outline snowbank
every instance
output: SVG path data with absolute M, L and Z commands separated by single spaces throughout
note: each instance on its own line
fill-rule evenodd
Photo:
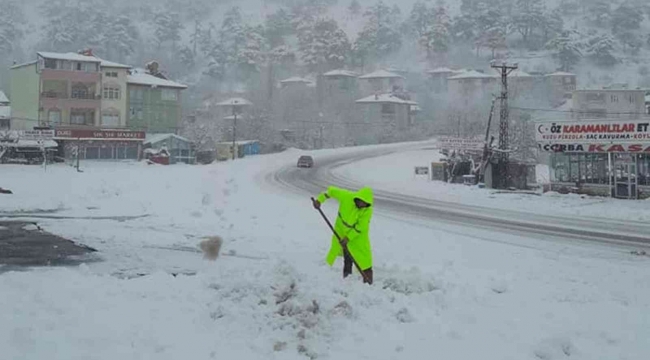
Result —
M 513 210 L 536 214 L 573 216 L 584 218 L 591 217 L 643 222 L 650 221 L 650 205 L 644 201 L 632 201 L 575 195 L 566 196 L 555 193 L 549 193 L 544 196 L 510 193 L 498 193 L 492 190 L 455 184 L 449 184 L 438 181 L 427 181 L 426 177 L 413 176 L 415 166 L 429 166 L 440 159 L 441 155 L 437 149 L 402 152 L 364 160 L 336 168 L 334 174 L 338 176 L 354 180 L 360 183 L 396 192 L 443 201 L 507 210 Z M 547 184 L 549 175 L 548 167 L 539 165 L 537 169 L 538 182 Z

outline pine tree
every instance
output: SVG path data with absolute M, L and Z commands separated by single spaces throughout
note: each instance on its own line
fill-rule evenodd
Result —
M 434 25 L 432 31 L 431 42 L 433 49 L 436 53 L 447 53 L 450 45 L 450 36 L 451 20 L 448 14 L 448 10 L 443 0 L 439 0 L 434 11 Z
M 130 17 L 122 16 L 115 17 L 107 21 L 107 26 L 103 34 L 103 41 L 108 51 L 108 57 L 112 59 L 116 59 L 123 62 L 126 57 L 134 53 L 139 36 L 138 30 L 131 21 Z
M 593 25 L 601 28 L 608 25 L 611 17 L 611 0 L 583 0 L 583 7 L 586 14 L 586 20 Z
M 299 44 L 299 49 L 302 61 L 313 71 L 320 73 L 333 68 L 341 67 L 345 62 L 346 58 L 350 51 L 351 47 L 346 34 L 339 26 L 335 20 L 322 18 L 316 21 L 311 28 L 305 30 L 298 34 Z
M 244 75 L 249 75 L 252 73 L 259 72 L 265 60 L 265 56 L 266 46 L 263 27 L 259 26 L 255 27 L 247 27 L 245 33 L 244 45 L 239 48 L 239 52 L 237 56 L 237 65 Z
M 624 3 L 614 10 L 611 20 L 612 33 L 623 45 L 624 52 L 630 50 L 634 53 L 638 51 L 641 46 L 641 42 L 639 39 L 639 30 L 644 19 L 643 14 L 635 7 L 628 3 Z
M 219 47 L 225 52 L 224 57 L 228 65 L 236 65 L 238 62 L 238 57 L 240 49 L 245 43 L 246 39 L 246 28 L 242 17 L 240 7 L 232 7 L 225 15 L 219 33 Z
M 399 31 L 399 13 L 387 6 L 383 1 L 379 1 L 377 4 L 367 9 L 364 15 L 366 22 L 362 30 L 359 34 L 354 46 L 356 54 L 362 60 L 368 58 L 377 60 L 382 59 L 400 49 L 402 45 L 401 35 Z
M 475 20 L 477 29 L 475 41 L 475 45 L 477 53 L 477 58 L 480 54 L 480 49 L 483 47 L 488 47 L 492 52 L 492 57 L 494 58 L 496 54 L 496 50 L 506 48 L 507 23 L 505 18 L 499 7 L 491 7 L 484 3 L 479 3 Z
M 348 8 L 349 13 L 351 14 L 353 18 L 357 17 L 361 14 L 362 8 L 362 7 L 358 0 L 352 0 Z
M 546 46 L 549 49 L 555 51 L 554 57 L 559 61 L 561 71 L 571 71 L 574 66 L 580 61 L 583 56 L 583 50 L 584 46 L 582 42 L 582 35 L 574 30 L 566 30 L 550 41 Z
M 605 66 L 611 66 L 617 64 L 618 60 L 614 54 L 615 52 L 615 40 L 611 35 L 604 33 L 596 34 L 589 39 L 587 45 L 587 52 L 590 56 L 598 65 Z
M 428 59 L 432 56 L 433 48 L 431 37 L 433 32 L 434 22 L 434 17 L 433 10 L 427 6 L 427 4 L 422 1 L 417 1 L 413 6 L 411 13 L 408 19 L 407 26 L 409 33 L 415 36 L 415 38 L 420 46 L 426 53 Z
M 25 15 L 21 7 L 15 2 L 7 0 L 0 1 L 0 22 L 0 51 L 7 53 L 12 53 L 22 39 L 24 34 L 23 28 L 25 21 Z
M 552 38 L 556 36 L 561 33 L 564 27 L 564 21 L 562 17 L 562 9 L 558 8 L 544 15 L 542 26 L 541 25 L 543 43 L 546 44 Z
M 517 0 L 516 3 L 515 10 L 512 22 L 514 28 L 522 37 L 524 44 L 530 48 L 532 48 L 533 43 L 530 43 L 531 38 L 534 34 L 534 32 L 542 28 L 544 21 L 544 13 L 545 9 L 543 3 L 537 0 Z
M 285 38 L 291 34 L 293 30 L 291 23 L 291 16 L 285 9 L 280 9 L 266 17 L 265 24 L 265 35 L 268 42 L 271 47 L 277 47 L 285 44 Z

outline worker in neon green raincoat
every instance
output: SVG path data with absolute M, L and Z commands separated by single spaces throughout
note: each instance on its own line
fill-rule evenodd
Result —
M 347 246 L 351 258 L 343 249 L 336 236 L 332 237 L 331 247 L 326 259 L 328 264 L 332 266 L 338 256 L 344 256 L 343 278 L 348 277 L 352 273 L 353 257 L 364 274 L 364 282 L 372 284 L 373 273 L 372 268 L 372 254 L 369 236 L 370 222 L 373 212 L 373 194 L 372 189 L 366 187 L 354 192 L 331 186 L 313 201 L 313 205 L 316 209 L 320 209 L 321 204 L 331 198 L 340 202 L 334 231 L 341 237 L 343 246 Z

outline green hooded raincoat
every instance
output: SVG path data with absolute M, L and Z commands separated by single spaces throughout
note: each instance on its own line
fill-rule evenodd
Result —
M 341 238 L 348 237 L 348 247 L 349 251 L 358 264 L 361 270 L 366 270 L 372 267 L 372 256 L 369 235 L 370 222 L 373 212 L 373 206 L 362 209 L 357 208 L 353 199 L 358 198 L 371 205 L 373 205 L 373 190 L 367 187 L 360 189 L 357 193 L 335 187 L 329 187 L 327 191 L 319 195 L 317 200 L 322 204 L 328 199 L 332 198 L 338 200 L 339 204 L 339 209 L 335 226 L 335 230 Z M 333 235 L 331 247 L 326 259 L 329 266 L 333 265 L 337 257 L 343 256 L 343 250 L 336 236 Z

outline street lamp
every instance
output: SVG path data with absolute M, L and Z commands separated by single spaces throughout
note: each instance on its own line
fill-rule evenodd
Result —
M 232 160 L 235 160 L 236 156 L 236 137 L 237 121 L 237 117 L 238 109 L 243 107 L 252 105 L 251 101 L 241 98 L 232 98 L 216 104 L 218 105 L 216 106 L 231 107 L 233 119 L 233 126 L 232 149 Z

